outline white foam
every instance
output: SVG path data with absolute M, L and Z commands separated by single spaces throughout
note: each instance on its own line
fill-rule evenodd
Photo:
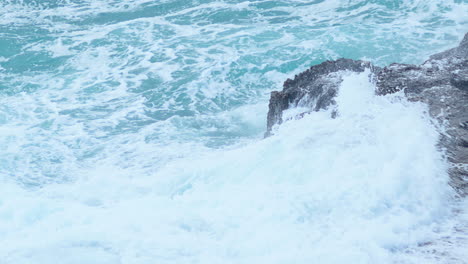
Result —
M 397 98 L 374 97 L 368 74 L 346 76 L 337 99 L 340 115 L 335 119 L 329 119 L 330 113 L 318 112 L 283 124 L 275 136 L 235 149 L 198 153 L 198 157 L 173 160 L 153 174 L 144 176 L 144 171 L 135 167 L 124 169 L 110 163 L 95 164 L 78 172 L 87 176 L 70 184 L 49 185 L 38 191 L 28 191 L 9 185 L 1 185 L 2 201 L 0 208 L 0 234 L 9 242 L 0 248 L 0 254 L 7 263 L 28 263 L 32 260 L 47 263 L 62 255 L 64 263 L 76 263 L 79 255 L 93 263 L 148 263 L 152 262 L 165 263 L 200 262 L 205 263 L 303 263 L 314 261 L 325 263 L 389 263 L 403 255 L 406 247 L 436 239 L 449 214 L 448 200 L 450 193 L 447 183 L 446 165 L 436 147 L 438 136 L 431 124 L 423 105 L 406 103 Z
M 0 33 L 7 40 L 14 40 L 19 46 L 18 54 L 0 58 L 1 68 L 0 85 L 7 87 L 0 96 L 0 146 L 0 262 L 5 263 L 76 263 L 79 259 L 88 263 L 255 263 L 343 263 L 382 263 L 411 258 L 403 252 L 420 242 L 435 241 L 443 234 L 454 234 L 449 221 L 445 222 L 448 214 L 445 164 L 435 146 L 437 135 L 421 105 L 410 104 L 399 98 L 375 97 L 366 76 L 348 76 L 339 95 L 339 118 L 329 119 L 330 113 L 319 112 L 283 124 L 275 137 L 258 141 L 264 131 L 268 92 L 279 88 L 287 77 L 327 58 L 367 56 L 380 64 L 396 61 L 413 63 L 424 59 L 424 53 L 453 44 L 466 28 L 466 4 L 443 1 L 401 3 L 401 8 L 375 4 L 357 5 L 356 0 L 345 3 L 325 1 L 314 4 L 306 1 L 267 7 L 272 1 L 216 2 L 190 5 L 173 12 L 151 16 L 141 11 L 170 1 L 131 0 L 127 1 L 61 1 L 57 7 L 38 6 L 25 1 L 3 1 L 0 5 L 0 26 L 18 31 L 23 38 Z M 45 70 L 16 67 L 18 57 L 31 55 L 33 61 L 39 53 L 53 64 L 42 63 Z M 241 17 L 230 21 L 231 11 Z M 425 257 L 415 253 L 415 263 Z M 244 11 L 253 11 L 243 19 Z

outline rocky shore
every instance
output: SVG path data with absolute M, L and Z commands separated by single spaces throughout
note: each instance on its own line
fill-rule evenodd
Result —
M 342 79 L 343 73 L 347 71 L 360 72 L 370 68 L 372 81 L 376 83 L 376 94 L 382 96 L 400 91 L 411 101 L 425 102 L 428 106 L 430 115 L 439 122 L 444 129 L 441 131 L 439 147 L 445 151 L 450 167 L 451 184 L 460 196 L 468 196 L 468 32 L 458 47 L 433 55 L 421 65 L 402 64 L 394 63 L 383 68 L 375 66 L 368 62 L 358 60 L 342 59 L 324 62 L 309 69 L 284 82 L 283 91 L 275 91 L 271 93 L 267 123 L 266 137 L 271 135 L 273 126 L 283 122 L 283 111 L 290 108 L 299 107 L 305 107 L 311 112 L 326 109 L 336 103 L 334 99 L 339 89 Z M 332 118 L 337 113 L 332 112 Z

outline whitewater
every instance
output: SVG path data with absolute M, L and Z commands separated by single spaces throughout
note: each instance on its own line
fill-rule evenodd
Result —
M 371 73 L 345 73 L 334 107 L 295 118 L 302 109 L 291 109 L 284 115 L 291 120 L 273 128 L 273 136 L 264 139 L 269 93 L 280 88 L 286 79 L 322 61 L 344 57 L 367 60 L 380 66 L 394 62 L 421 63 L 430 55 L 457 45 L 468 28 L 468 0 L 441 1 L 325 0 L 306 1 L 242 0 L 127 0 L 2 0 L 0 4 L 0 264 L 45 264 L 290 263 L 468 263 L 468 202 L 459 198 L 449 185 L 448 165 L 444 151 L 438 147 L 439 136 L 445 128 L 429 116 L 426 104 L 407 101 L 402 94 L 376 96 Z

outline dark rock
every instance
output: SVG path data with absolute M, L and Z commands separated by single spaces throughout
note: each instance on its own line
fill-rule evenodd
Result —
M 452 165 L 450 170 L 451 184 L 462 196 L 468 195 L 468 34 L 466 34 L 458 47 L 433 55 L 421 65 L 415 65 L 394 63 L 384 68 L 375 67 L 368 62 L 345 59 L 324 62 L 314 66 L 302 73 L 295 76 L 294 80 L 289 79 L 284 83 L 282 92 L 272 92 L 269 105 L 266 136 L 270 135 L 275 124 L 282 124 L 282 112 L 289 108 L 301 106 L 309 108 L 310 112 L 328 108 L 336 103 L 334 99 L 341 83 L 343 71 L 362 72 L 367 68 L 371 69 L 376 85 L 376 94 L 383 95 L 403 91 L 406 97 L 411 101 L 418 101 L 426 103 L 429 107 L 430 115 L 444 125 L 445 130 L 441 135 L 439 146 L 445 150 L 449 161 Z
M 341 72 L 345 71 L 362 72 L 367 68 L 373 67 L 369 62 L 350 60 L 352 59 L 339 59 L 335 61 L 326 61 L 318 65 L 314 66 L 302 73 L 295 76 L 294 80 L 287 79 L 284 83 L 282 92 L 273 91 L 271 94 L 267 119 L 267 130 L 265 137 L 270 136 L 273 125 L 282 123 L 282 112 L 289 108 L 300 106 L 307 106 L 312 111 L 316 111 L 327 108 L 330 105 L 335 104 L 334 99 L 342 79 Z
M 468 76 L 465 72 L 465 74 L 461 73 L 453 73 L 450 80 L 451 84 L 456 87 L 462 90 L 467 91 L 468 91 Z

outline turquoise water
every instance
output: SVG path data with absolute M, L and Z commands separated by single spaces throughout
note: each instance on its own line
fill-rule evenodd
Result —
M 261 137 L 265 131 L 269 92 L 280 89 L 284 81 L 314 64 L 342 57 L 367 60 L 382 66 L 393 62 L 421 63 L 431 54 L 457 45 L 468 28 L 468 0 L 446 1 L 329 1 L 325 0 L 261 1 L 89 0 L 3 0 L 0 6 L 0 167 L 0 240 L 11 245 L 0 250 L 0 258 L 6 263 L 54 263 L 54 256 L 59 256 L 67 263 L 231 263 L 251 263 L 268 260 L 251 252 L 260 244 L 253 243 L 245 248 L 237 248 L 229 243 L 239 242 L 232 234 L 249 234 L 256 226 L 243 225 L 248 217 L 240 208 L 250 205 L 248 201 L 225 201 L 227 195 L 238 196 L 232 189 L 257 188 L 276 178 L 262 178 L 267 174 L 297 175 L 291 181 L 303 182 L 303 175 L 326 175 L 325 171 L 312 168 L 349 166 L 352 173 L 354 164 L 327 163 L 342 146 L 353 146 L 346 157 L 354 157 L 381 143 L 361 141 L 359 132 L 351 142 L 336 134 L 337 145 L 310 145 L 296 150 L 287 147 L 288 139 L 275 139 L 262 143 Z M 396 225 L 391 227 L 406 234 L 409 245 L 400 241 L 363 239 L 360 252 L 351 244 L 333 245 L 331 237 L 327 238 L 327 250 L 333 246 L 350 248 L 337 258 L 357 257 L 353 263 L 369 263 L 391 259 L 388 254 L 418 243 L 430 236 L 428 232 Z M 314 196 L 315 205 L 311 207 L 305 191 L 277 175 L 294 195 L 286 195 L 288 203 L 276 197 L 280 212 L 297 209 L 289 203 L 299 204 L 304 215 L 294 219 L 327 219 L 326 215 L 359 217 L 367 213 L 341 211 L 328 215 L 325 208 L 334 207 L 335 202 L 363 191 L 334 193 L 337 200 Z M 434 129 L 424 123 L 419 126 L 423 144 L 429 144 L 425 157 L 414 157 L 408 153 L 404 143 L 394 154 L 402 153 L 422 162 L 414 168 L 398 158 L 392 166 L 434 176 L 427 182 L 440 183 L 446 177 L 441 153 L 435 149 Z M 297 248 L 288 255 L 266 254 L 280 248 L 280 239 L 261 252 L 272 263 L 305 263 L 318 256 L 305 254 Z M 295 156 L 313 156 L 319 146 L 327 159 L 309 167 L 297 162 L 292 170 L 286 165 L 273 171 L 265 169 L 273 163 L 288 164 Z M 230 215 L 228 211 L 210 211 L 209 200 L 224 201 L 238 210 L 239 214 L 209 222 L 201 216 L 220 213 Z M 292 234 L 301 233 L 294 221 L 281 214 L 278 221 L 263 228 L 257 236 L 266 240 L 274 229 L 288 225 Z M 374 202 L 388 208 L 389 215 L 406 215 L 392 212 L 392 201 L 399 199 L 397 193 L 413 191 L 411 182 L 397 188 L 392 195 L 375 198 Z M 332 136 L 337 125 L 320 119 L 325 124 L 322 128 L 307 123 L 315 138 Z M 218 191 L 207 188 L 206 198 L 184 196 L 185 190 L 201 191 L 196 184 L 217 186 Z M 303 236 L 300 245 L 311 252 L 329 252 L 311 242 L 317 238 L 310 234 L 310 240 Z M 371 158 L 361 158 L 355 175 L 363 175 L 361 169 L 377 173 Z M 430 217 L 408 223 L 433 225 L 446 214 L 433 212 Z M 364 119 L 355 121 L 383 138 L 385 132 Z M 225 190 L 217 181 L 221 178 L 245 183 Z M 193 237 L 199 237 L 202 245 L 224 252 L 221 256 L 206 253 Z M 148 218 L 148 222 L 127 218 L 117 212 L 126 212 Z M 419 201 L 402 198 L 401 208 L 418 206 Z M 416 115 L 407 124 L 417 123 L 424 110 L 409 107 Z M 172 205 L 176 192 L 185 197 L 182 205 Z M 404 173 L 396 169 L 383 175 L 403 177 Z M 146 211 L 164 211 L 172 217 L 166 218 Z M 439 164 L 429 172 L 421 168 L 428 163 Z M 158 227 L 150 225 L 159 221 L 163 236 L 158 241 Z M 312 177 L 305 186 L 324 183 Z M 110 223 L 106 235 L 99 232 L 106 222 Z M 40 242 L 54 228 L 60 232 Z M 379 182 L 365 181 L 355 184 L 374 186 Z M 267 201 L 261 199 L 257 209 L 267 207 Z M 342 127 L 343 136 L 356 127 Z M 225 156 L 233 158 L 237 166 L 230 166 Z M 271 151 L 280 156 L 261 159 Z M 146 233 L 154 235 L 153 240 L 140 238 Z M 247 191 L 245 196 L 254 199 L 260 198 Z M 241 181 L 230 174 L 247 176 Z M 260 226 L 266 216 L 254 220 Z M 337 263 L 325 257 L 321 263 Z M 283 236 L 294 245 L 294 237 Z M 249 156 L 255 163 L 239 158 Z M 441 197 L 433 205 L 445 202 Z M 392 114 L 405 112 L 396 108 Z M 25 238 L 13 238 L 22 233 Z M 333 175 L 345 173 L 337 170 Z
M 466 1 L 3 1 L 1 5 L 0 38 L 0 84 L 2 100 L 2 125 L 23 124 L 36 130 L 26 132 L 27 136 L 34 138 L 37 134 L 61 142 L 61 135 L 76 126 L 82 137 L 71 139 L 81 143 L 68 143 L 59 150 L 49 142 L 24 138 L 23 144 L 15 140 L 9 140 L 3 145 L 24 146 L 17 151 L 3 153 L 2 172 L 11 175 L 14 170 L 35 167 L 34 172 L 22 172 L 25 178 L 39 184 L 44 174 L 50 175 L 50 181 L 63 178 L 54 176 L 63 166 L 53 160 L 79 159 L 88 160 L 109 148 L 119 148 L 114 144 L 99 143 L 127 135 L 138 134 L 144 129 L 151 130 L 143 140 L 148 143 L 164 145 L 166 141 L 191 144 L 195 142 L 210 148 L 234 144 L 246 138 L 258 138 L 265 128 L 265 117 L 268 94 L 271 90 L 278 90 L 285 79 L 321 61 L 343 57 L 369 60 L 381 66 L 392 62 L 421 63 L 428 55 L 457 43 L 467 27 Z M 238 117 L 235 111 L 243 107 L 258 111 L 256 122 Z M 54 169 L 50 173 L 40 163 L 52 161 Z M 42 154 L 42 148 L 52 153 Z

